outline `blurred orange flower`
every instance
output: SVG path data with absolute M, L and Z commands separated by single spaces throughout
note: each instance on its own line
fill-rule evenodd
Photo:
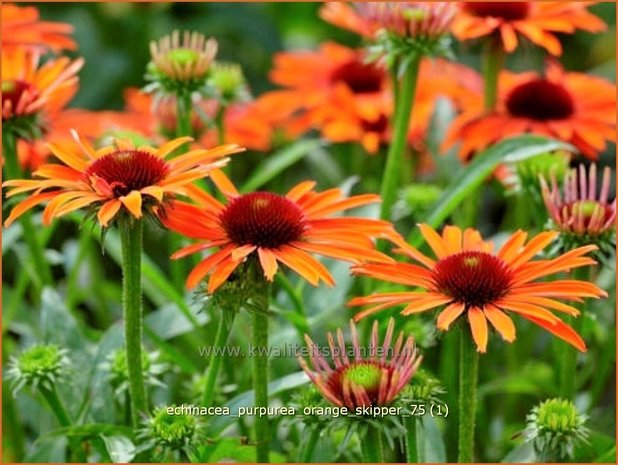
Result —
M 357 320 L 389 307 L 405 304 L 402 315 L 410 315 L 446 306 L 438 315 L 436 324 L 439 330 L 447 330 L 462 314 L 467 317 L 478 352 L 485 352 L 488 340 L 488 321 L 506 342 L 515 340 L 515 327 L 508 313 L 512 312 L 536 324 L 582 351 L 586 350 L 585 343 L 575 331 L 549 310 L 554 310 L 574 316 L 579 314 L 579 310 L 554 299 L 578 301 L 583 297 L 599 298 L 607 294 L 592 283 L 575 280 L 533 282 L 539 278 L 597 263 L 584 255 L 598 248 L 592 245 L 578 248 L 555 258 L 535 261 L 531 259 L 559 236 L 558 232 L 544 232 L 526 241 L 528 234 L 522 231 L 515 232 L 496 254 L 492 252 L 493 244 L 484 241 L 477 230 L 469 229 L 463 230 L 454 226 L 446 226 L 441 235 L 423 223 L 419 228 L 437 259 L 430 258 L 409 245 L 403 244 L 399 251 L 417 263 L 364 264 L 353 268 L 353 273 L 409 286 L 416 290 L 378 294 L 351 299 L 349 305 L 373 305 L 355 316 Z
M 76 49 L 76 43 L 68 36 L 73 33 L 73 28 L 70 24 L 54 22 L 40 21 L 38 10 L 32 6 L 22 7 L 12 4 L 5 4 L 1 7 L 1 25 L 2 51 L 11 50 L 15 48 L 23 48 L 43 52 L 49 49 L 57 52 L 63 49 L 72 50 Z
M 616 141 L 616 92 L 614 84 L 600 78 L 573 72 L 565 72 L 558 63 L 552 61 L 547 64 L 544 77 L 532 72 L 517 74 L 506 72 L 501 73 L 498 86 L 499 100 L 495 111 L 487 113 L 483 110 L 481 92 L 477 94 L 476 103 L 470 99 L 463 113 L 454 120 L 442 147 L 449 148 L 458 140 L 462 142 L 459 151 L 460 157 L 465 160 L 471 158 L 474 153 L 506 137 L 524 133 L 532 133 L 556 138 L 574 145 L 588 158 L 595 159 L 606 147 L 606 141 Z
M 513 52 L 518 44 L 518 35 L 525 37 L 534 43 L 544 48 L 550 53 L 557 56 L 562 53 L 562 47 L 555 33 L 572 33 L 579 29 L 591 32 L 598 32 L 603 30 L 607 27 L 602 20 L 587 11 L 586 7 L 599 2 L 461 2 L 461 8 L 452 25 L 452 30 L 455 36 L 460 40 L 472 39 L 493 34 L 501 40 L 505 51 Z
M 243 261 L 247 257 L 252 254 L 257 257 L 266 278 L 271 282 L 278 269 L 278 262 L 283 263 L 315 286 L 321 281 L 334 286 L 334 280 L 326 268 L 309 254 L 316 253 L 332 258 L 358 263 L 369 259 L 381 262 L 390 262 L 390 258 L 376 251 L 372 239 L 382 237 L 396 241 L 401 239 L 390 223 L 378 220 L 354 217 L 330 217 L 332 214 L 379 201 L 379 197 L 372 194 L 361 195 L 345 198 L 340 190 L 335 188 L 319 193 L 312 191 L 316 183 L 312 181 L 301 182 L 284 195 L 266 192 L 239 193 L 229 179 L 220 171 L 211 172 L 211 178 L 227 199 L 222 203 L 203 191 L 195 192 L 192 199 L 199 201 L 199 206 L 177 201 L 172 202 L 161 214 L 161 220 L 171 230 L 203 241 L 183 248 L 171 257 L 177 259 L 204 250 L 214 248 L 219 249 L 200 262 L 190 274 L 187 280 L 187 288 L 193 288 L 209 273 L 208 292 L 212 293 L 217 290 Z
M 8 51 L 2 50 L 2 118 L 3 122 L 13 118 L 33 115 L 40 112 L 51 114 L 59 111 L 70 101 L 77 91 L 78 78 L 77 73 L 83 65 L 84 59 L 71 60 L 65 57 L 50 60 L 41 65 L 40 53 L 30 51 L 24 48 L 16 48 Z
M 144 210 L 165 202 L 175 195 L 189 195 L 187 188 L 189 184 L 208 175 L 212 169 L 225 165 L 228 160 L 225 156 L 244 150 L 236 145 L 226 145 L 207 150 L 193 150 L 166 161 L 166 156 L 193 139 L 186 137 L 175 139 L 157 148 L 146 146 L 136 147 L 127 140 L 115 139 L 112 144 L 96 150 L 74 133 L 78 151 L 68 151 L 50 143 L 50 148 L 61 164 L 44 164 L 33 175 L 41 179 L 6 181 L 3 186 L 13 188 L 8 192 L 7 197 L 29 192 L 30 196 L 18 204 L 12 211 L 5 223 L 7 227 L 26 211 L 44 202 L 48 202 L 43 214 L 43 224 L 48 224 L 55 218 L 84 207 L 95 206 L 99 223 L 105 228 L 122 209 L 136 218 L 141 218 Z

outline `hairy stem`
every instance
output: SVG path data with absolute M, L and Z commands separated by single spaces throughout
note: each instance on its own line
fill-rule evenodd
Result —
M 458 450 L 458 463 L 472 463 L 474 460 L 474 441 L 476 406 L 476 397 L 478 374 L 478 354 L 469 329 L 466 325 L 461 325 L 459 385 L 459 427 Z

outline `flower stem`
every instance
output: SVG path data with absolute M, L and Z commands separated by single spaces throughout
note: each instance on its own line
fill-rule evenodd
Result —
M 190 93 L 180 93 L 176 95 L 177 110 L 177 114 L 176 137 L 192 136 L 191 119 L 191 114 L 192 106 Z
M 225 143 L 225 115 L 227 108 L 226 104 L 220 103 L 214 120 L 217 133 L 217 142 L 220 146 Z
M 388 150 L 387 159 L 382 181 L 381 190 L 382 204 L 380 218 L 389 220 L 391 216 L 392 208 L 395 203 L 401 171 L 403 156 L 406 147 L 408 130 L 412 111 L 420 63 L 422 55 L 418 54 L 410 60 L 404 73 L 400 88 L 396 91 L 397 99 L 395 103 L 394 120 L 392 124 L 393 132 L 391 143 Z M 393 86 L 397 88 L 398 83 L 394 81 Z
M 204 407 L 208 407 L 212 405 L 218 373 L 219 373 L 224 356 L 222 349 L 227 345 L 227 341 L 230 333 L 230 327 L 232 326 L 235 316 L 232 317 L 232 320 L 229 324 L 229 328 L 226 322 L 225 315 L 222 310 L 217 326 L 217 331 L 213 345 L 206 376 L 206 381 L 202 399 L 202 404 Z
M 472 463 L 474 458 L 474 438 L 476 407 L 476 396 L 478 373 L 478 354 L 467 325 L 461 325 L 460 349 L 459 392 L 459 427 L 458 450 L 458 463 Z
M 57 393 L 55 386 L 49 388 L 42 385 L 39 386 L 39 390 L 43 397 L 54 414 L 59 423 L 62 427 L 66 427 L 71 426 L 72 422 L 69 415 L 60 398 Z
M 254 264 L 253 268 L 254 276 L 254 294 L 252 299 L 254 307 L 252 314 L 253 322 L 253 343 L 256 350 L 253 356 L 253 383 L 256 407 L 268 408 L 268 328 L 269 322 L 268 315 L 270 295 L 270 285 L 260 272 L 258 264 Z M 269 463 L 270 431 L 268 416 L 255 416 L 255 432 L 257 463 Z
M 309 432 L 309 436 L 306 443 L 299 463 L 310 463 L 316 446 L 320 436 L 320 431 L 319 427 L 312 427 Z
M 366 463 L 384 463 L 384 452 L 382 436 L 379 427 L 369 424 L 364 438 L 361 438 L 361 448 L 364 459 Z
M 418 456 L 417 433 L 417 419 L 413 417 L 405 417 L 404 420 L 404 424 L 406 431 L 406 463 L 418 463 Z
M 482 67 L 484 82 L 484 106 L 486 110 L 493 110 L 496 106 L 498 91 L 498 80 L 499 74 L 504 64 L 505 58 L 505 53 L 501 43 L 500 39 L 496 37 L 492 37 L 486 44 L 484 49 Z
M 29 249 L 32 260 L 35 268 L 38 272 L 39 284 L 42 287 L 52 284 L 52 276 L 50 268 L 44 256 L 44 250 L 32 221 L 32 218 L 29 211 L 22 214 L 19 219 L 22 229 L 24 239 Z M 23 174 L 18 162 L 16 145 L 17 143 L 15 136 L 8 131 L 3 131 L 2 135 L 4 164 L 5 174 L 4 180 L 13 179 L 19 179 L 23 178 Z
M 576 393 L 576 379 L 578 350 L 568 345 L 564 347 L 562 343 L 560 352 L 562 356 L 559 361 L 560 371 L 560 396 L 564 399 L 573 400 Z M 587 306 L 587 303 L 582 303 L 577 305 L 581 313 L 578 317 L 568 316 L 565 322 L 571 326 L 577 333 L 581 335 L 583 327 L 584 318 Z M 591 268 L 590 266 L 576 268 L 573 272 L 573 279 L 583 281 L 590 281 L 591 277 Z
M 131 402 L 131 413 L 134 426 L 139 425 L 140 415 L 148 411 L 148 406 L 142 368 L 142 314 L 141 281 L 142 224 L 142 222 L 127 218 L 120 224 L 123 264 L 123 301 L 125 325 L 125 338 L 126 354 Z

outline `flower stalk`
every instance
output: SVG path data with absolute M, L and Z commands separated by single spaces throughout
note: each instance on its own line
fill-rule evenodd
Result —
M 408 416 L 404 418 L 404 426 L 406 430 L 405 444 L 406 448 L 406 463 L 418 463 L 418 455 L 417 432 L 417 418 Z
M 470 333 L 464 325 L 461 325 L 460 332 L 460 360 L 459 383 L 459 427 L 458 450 L 458 463 L 470 463 L 474 462 L 474 438 L 476 407 L 476 401 L 478 374 L 478 361 L 479 359 L 475 344 Z
M 253 378 L 255 401 L 255 406 L 268 408 L 268 354 L 269 336 L 268 332 L 269 320 L 268 316 L 270 297 L 270 285 L 255 262 L 252 270 L 254 278 L 254 294 L 252 298 L 253 308 L 252 316 L 253 328 L 253 343 L 256 348 L 256 352 L 253 358 Z M 267 416 L 255 416 L 255 434 L 257 463 L 269 463 L 270 436 L 270 426 Z
M 316 446 L 320 436 L 320 428 L 315 426 L 310 428 L 309 435 L 305 446 L 303 450 L 301 460 L 300 458 L 300 463 L 310 463 Z
M 205 408 L 211 406 L 213 401 L 216 383 L 223 359 L 222 352 L 222 348 L 226 346 L 228 338 L 230 332 L 227 326 L 225 315 L 222 311 L 217 326 L 217 330 L 209 363 L 206 375 L 206 380 L 202 400 L 202 404 Z
M 482 69 L 484 81 L 484 108 L 489 111 L 494 109 L 496 105 L 498 92 L 498 76 L 504 64 L 505 58 L 505 52 L 498 37 L 494 37 L 486 42 L 483 55 Z
M 409 125 L 412 113 L 415 94 L 422 54 L 417 53 L 410 59 L 406 68 L 399 89 L 397 81 L 393 82 L 394 94 L 396 96 L 394 118 L 392 125 L 393 129 L 392 141 L 389 147 L 381 188 L 382 204 L 380 218 L 385 219 L 390 219 L 393 206 L 396 198 L 404 152 L 406 144 Z
M 143 226 L 141 221 L 126 218 L 120 224 L 120 230 L 122 250 L 123 276 L 123 307 L 125 323 L 125 343 L 129 388 L 131 403 L 131 416 L 134 426 L 138 426 L 140 422 L 140 415 L 148 412 L 148 405 L 142 370 L 142 341 L 143 323 L 141 289 L 141 271 L 142 233 Z
M 364 459 L 366 463 L 384 463 L 384 449 L 382 435 L 379 427 L 368 423 L 365 437 L 361 439 L 361 448 Z

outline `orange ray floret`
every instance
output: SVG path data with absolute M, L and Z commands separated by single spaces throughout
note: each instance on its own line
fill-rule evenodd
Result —
M 12 4 L 1 5 L 1 27 L 2 51 L 18 48 L 24 48 L 43 52 L 49 49 L 57 52 L 63 49 L 72 50 L 76 49 L 76 44 L 70 37 L 74 29 L 70 24 L 54 22 L 40 21 L 38 10 L 33 6 L 22 7 Z
M 446 331 L 459 317 L 467 320 L 479 352 L 485 352 L 488 340 L 488 327 L 492 326 L 505 341 L 512 342 L 515 338 L 515 327 L 511 319 L 511 314 L 516 314 L 538 325 L 582 351 L 586 350 L 585 343 L 577 333 L 552 312 L 554 311 L 577 317 L 578 309 L 554 299 L 573 300 L 580 301 L 582 297 L 598 298 L 607 296 L 605 292 L 592 283 L 574 280 L 561 280 L 546 282 L 532 282 L 536 279 L 556 273 L 569 271 L 577 267 L 593 265 L 595 261 L 584 255 L 597 248 L 593 246 L 581 247 L 550 260 L 532 260 L 535 256 L 557 238 L 558 232 L 543 232 L 527 241 L 527 233 L 518 230 L 507 240 L 496 254 L 492 252 L 492 244 L 484 241 L 478 232 L 472 229 L 463 230 L 454 226 L 446 226 L 441 235 L 427 225 L 420 225 L 421 232 L 435 256 L 435 260 L 426 256 L 410 245 L 402 244 L 399 251 L 420 264 L 397 263 L 365 264 L 353 266 L 353 273 L 409 286 L 415 289 L 402 292 L 394 292 L 355 298 L 350 301 L 351 306 L 371 306 L 356 315 L 357 320 L 384 309 L 399 305 L 407 305 L 402 312 L 403 315 L 443 308 L 437 316 L 436 328 Z
M 493 36 L 498 38 L 506 52 L 511 53 L 517 48 L 520 37 L 524 37 L 536 44 L 544 48 L 550 53 L 557 56 L 562 54 L 562 47 L 555 33 L 572 33 L 579 29 L 591 32 L 598 32 L 603 30 L 607 27 L 602 20 L 587 11 L 587 7 L 597 2 L 540 2 L 461 2 L 460 10 L 453 23 L 451 28 L 455 36 L 460 40 L 474 39 L 485 36 Z
M 478 92 L 476 101 L 470 99 L 464 112 L 453 121 L 444 144 L 444 149 L 452 146 L 457 140 L 461 141 L 459 152 L 461 159 L 469 159 L 476 152 L 507 137 L 525 133 L 531 133 L 555 138 L 573 144 L 589 159 L 596 159 L 599 153 L 606 149 L 606 141 L 616 142 L 616 87 L 606 80 L 581 73 L 565 72 L 558 63 L 552 61 L 547 64 L 544 77 L 531 72 L 519 74 L 502 72 L 499 79 L 497 108 L 488 114 L 482 107 L 482 94 Z
M 254 192 L 240 195 L 233 184 L 217 169 L 211 177 L 226 199 L 223 203 L 201 190 L 193 196 L 201 205 L 193 205 L 178 201 L 171 202 L 161 215 L 162 222 L 173 231 L 204 241 L 189 246 L 175 253 L 171 258 L 179 258 L 209 248 L 217 249 L 193 269 L 187 280 L 187 288 L 193 288 L 208 275 L 208 292 L 213 293 L 248 256 L 253 255 L 259 262 L 266 279 L 272 281 L 281 263 L 292 269 L 314 286 L 321 281 L 333 286 L 334 281 L 327 269 L 310 254 L 316 253 L 331 258 L 357 263 L 367 260 L 386 263 L 393 260 L 376 251 L 373 240 L 377 238 L 385 238 L 398 243 L 401 239 L 390 223 L 378 220 L 354 217 L 330 217 L 331 214 L 379 201 L 379 197 L 375 195 L 362 195 L 345 198 L 339 189 L 332 189 L 319 193 L 314 191 L 315 182 L 309 181 L 298 184 L 284 196 L 269 192 Z
M 96 150 L 74 132 L 77 149 L 67 150 L 51 144 L 49 149 L 62 164 L 45 164 L 32 174 L 39 179 L 6 181 L 2 186 L 12 188 L 6 196 L 9 197 L 23 193 L 30 193 L 30 197 L 17 205 L 12 211 L 5 223 L 7 227 L 26 211 L 44 202 L 48 202 L 43 214 L 43 223 L 48 224 L 54 218 L 85 207 L 95 207 L 100 225 L 107 227 L 120 211 L 137 218 L 141 218 L 144 210 L 165 202 L 177 195 L 188 195 L 187 186 L 196 180 L 205 177 L 215 168 L 225 165 L 229 159 L 223 157 L 244 150 L 239 146 L 232 144 L 207 150 L 199 149 L 180 154 L 168 161 L 166 157 L 192 139 L 188 137 L 178 138 L 164 144 L 158 148 L 147 146 L 134 147 L 132 142 L 116 138 L 112 144 Z

